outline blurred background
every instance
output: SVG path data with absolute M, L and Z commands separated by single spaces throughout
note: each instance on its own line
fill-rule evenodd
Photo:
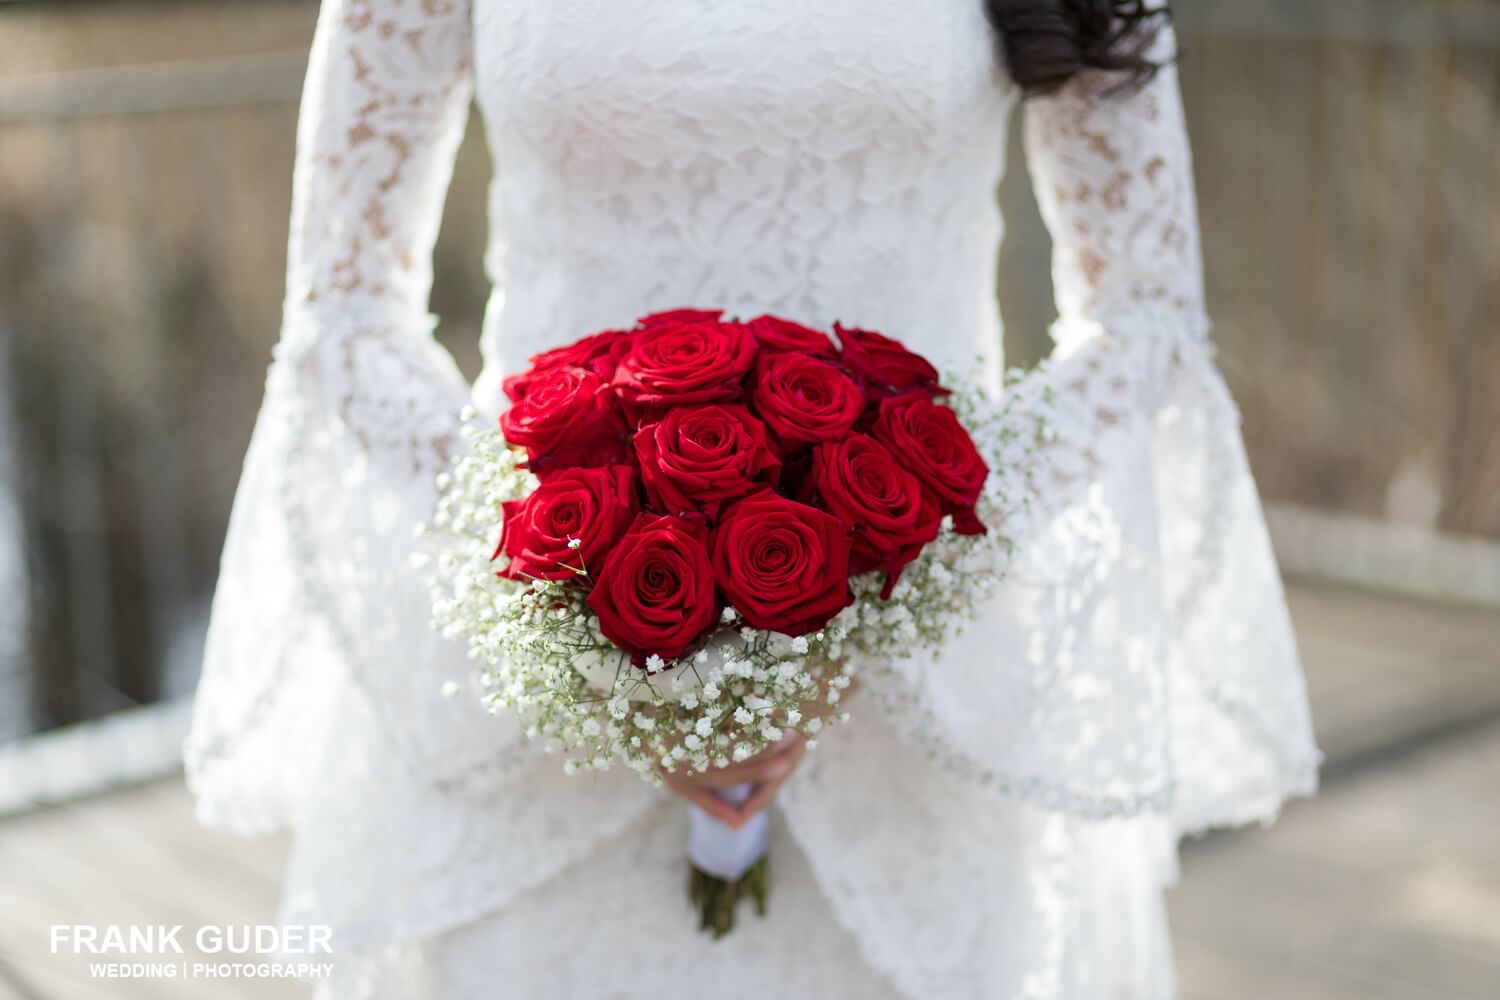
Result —
M 1246 438 L 1292 598 L 1329 769 L 1323 798 L 1294 810 L 1277 832 L 1220 836 L 1187 851 L 1188 883 L 1174 898 L 1186 998 L 1259 996 L 1274 981 L 1276 997 L 1500 997 L 1500 697 L 1500 0 L 1179 0 L 1183 87 L 1196 151 L 1210 300 L 1224 370 L 1244 413 Z M 34 861 L 67 853 L 76 879 L 116 861 L 78 830 L 105 821 L 147 842 L 194 845 L 193 862 L 246 865 L 239 905 L 269 918 L 280 848 L 224 860 L 240 848 L 195 831 L 170 777 L 183 731 L 227 517 L 279 321 L 297 101 L 317 7 L 315 0 L 0 2 L 0 817 L 0 932 L 0 997 L 95 996 L 31 952 L 34 908 L 77 888 Z M 461 153 L 436 258 L 435 302 L 444 339 L 472 376 L 485 292 L 483 199 L 491 162 L 476 124 Z M 1038 358 L 1051 310 L 1046 244 L 1015 144 L 1002 198 L 1010 229 L 997 279 L 1013 363 Z M 217 996 L 258 995 L 253 984 L 224 984 Z M 37 881 L 5 886 L 20 865 Z

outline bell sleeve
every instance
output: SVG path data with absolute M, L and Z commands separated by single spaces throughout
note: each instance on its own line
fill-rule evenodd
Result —
M 1169 26 L 1152 43 L 1160 70 L 1142 86 L 1122 88 L 1119 79 L 1084 74 L 1058 92 L 1024 102 L 1027 166 L 1052 242 L 1057 318 L 1051 357 L 1009 385 L 1005 419 L 1040 420 L 1040 435 L 1014 434 L 1029 445 L 992 459 L 995 527 L 1011 542 L 1004 581 L 976 610 L 976 619 L 939 657 L 904 660 L 878 672 L 875 687 L 904 730 L 950 769 L 1053 810 L 1098 817 L 1160 813 L 1182 831 L 1270 817 L 1285 797 L 1313 791 L 1319 757 L 1313 742 L 1299 660 L 1261 508 L 1243 449 L 1236 408 L 1216 366 L 1206 313 L 1192 166 Z
M 186 761 L 188 777 L 204 821 L 250 833 L 295 823 L 317 781 L 332 722 L 358 708 L 391 743 L 391 753 L 437 786 L 459 786 L 503 768 L 520 736 L 479 709 L 475 698 L 443 698 L 444 684 L 462 684 L 470 669 L 461 647 L 432 632 L 425 583 L 411 568 L 414 526 L 432 514 L 436 478 L 448 463 L 469 389 L 448 353 L 433 338 L 434 318 L 428 314 L 432 250 L 471 99 L 471 26 L 468 0 L 325 0 L 318 20 L 299 120 L 283 324 L 228 530 Z

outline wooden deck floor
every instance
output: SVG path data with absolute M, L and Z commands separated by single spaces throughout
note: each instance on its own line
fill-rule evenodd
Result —
M 1500 684 L 1500 615 L 1312 586 L 1295 586 L 1292 599 L 1322 743 L 1331 760 L 1321 797 L 1292 806 L 1277 827 L 1217 835 L 1185 847 L 1183 884 L 1170 895 L 1184 1000 L 1494 1000 L 1500 996 Z M 0 821 L 0 1000 L 63 1000 L 298 997 L 306 990 L 280 982 L 244 980 L 209 982 L 92 980 L 85 960 L 49 953 L 48 927 L 54 924 L 181 924 L 188 927 L 270 921 L 285 844 L 279 840 L 243 842 L 199 829 L 179 783 L 169 781 Z

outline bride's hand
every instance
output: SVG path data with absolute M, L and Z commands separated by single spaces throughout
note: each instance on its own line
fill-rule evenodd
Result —
M 801 733 L 789 732 L 779 741 L 760 753 L 743 761 L 704 772 L 661 772 L 664 783 L 674 794 L 699 807 L 729 827 L 738 829 L 769 804 L 806 754 L 806 742 Z M 752 794 L 741 804 L 735 805 L 719 797 L 716 790 L 747 783 L 753 786 Z
M 738 829 L 769 804 L 801 762 L 807 751 L 806 739 L 800 732 L 788 732 L 779 742 L 747 760 L 703 773 L 659 772 L 669 790 L 734 829 Z M 752 794 L 742 803 L 736 806 L 715 794 L 716 790 L 746 783 L 753 785 Z M 834 708 L 821 701 L 803 705 L 803 717 L 832 714 Z M 859 681 L 852 677 L 840 700 L 844 700 L 856 690 Z

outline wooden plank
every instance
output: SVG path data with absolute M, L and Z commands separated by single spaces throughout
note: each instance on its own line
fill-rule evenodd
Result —
M 1453 0 L 1449 3 L 1378 0 L 1256 0 L 1253 4 L 1237 0 L 1195 0 L 1173 4 L 1175 17 L 1185 33 L 1215 34 L 1228 37 L 1251 36 L 1293 42 L 1314 39 L 1393 47 L 1447 45 L 1476 48 L 1500 46 L 1500 6 L 1489 0 Z
M 1500 58 L 1494 50 L 1454 53 L 1450 63 L 1445 114 L 1454 147 L 1444 179 L 1448 241 L 1442 292 L 1446 295 L 1449 396 L 1444 430 L 1443 507 L 1440 523 L 1449 531 L 1488 534 L 1500 533 L 1500 443 L 1494 430 L 1500 422 L 1500 406 L 1487 382 L 1500 367 L 1500 321 L 1491 304 L 1499 278 L 1495 266 L 1500 231 L 1494 228 L 1495 201 L 1500 195 L 1493 185 L 1500 149 Z
M 1472 739 L 1422 755 L 1395 770 L 1346 787 L 1328 790 L 1318 799 L 1291 809 L 1276 828 L 1245 833 L 1185 851 L 1183 883 L 1171 895 L 1185 1000 L 1223 996 L 1433 998 L 1479 1000 L 1500 983 L 1500 860 L 1491 835 L 1500 819 L 1500 807 L 1491 796 L 1475 796 L 1492 783 L 1494 762 L 1500 758 L 1500 726 Z M 1270 968 L 1275 988 L 1247 988 Z M 1287 971 L 1296 988 L 1281 989 Z
M 191 932 L 199 926 L 273 923 L 280 873 L 288 845 L 283 837 L 248 841 L 202 829 L 193 819 L 190 801 L 179 781 L 151 785 L 10 820 L 0 828 L 0 907 L 0 954 L 24 981 L 35 984 L 47 998 L 108 997 L 123 1000 L 189 1000 L 209 993 L 203 980 L 91 980 L 87 956 L 49 955 L 47 934 L 51 924 L 181 924 Z M 305 995 L 306 988 L 283 981 L 223 980 L 212 983 L 211 996 L 252 1000 Z M 184 940 L 187 961 L 205 960 Z

